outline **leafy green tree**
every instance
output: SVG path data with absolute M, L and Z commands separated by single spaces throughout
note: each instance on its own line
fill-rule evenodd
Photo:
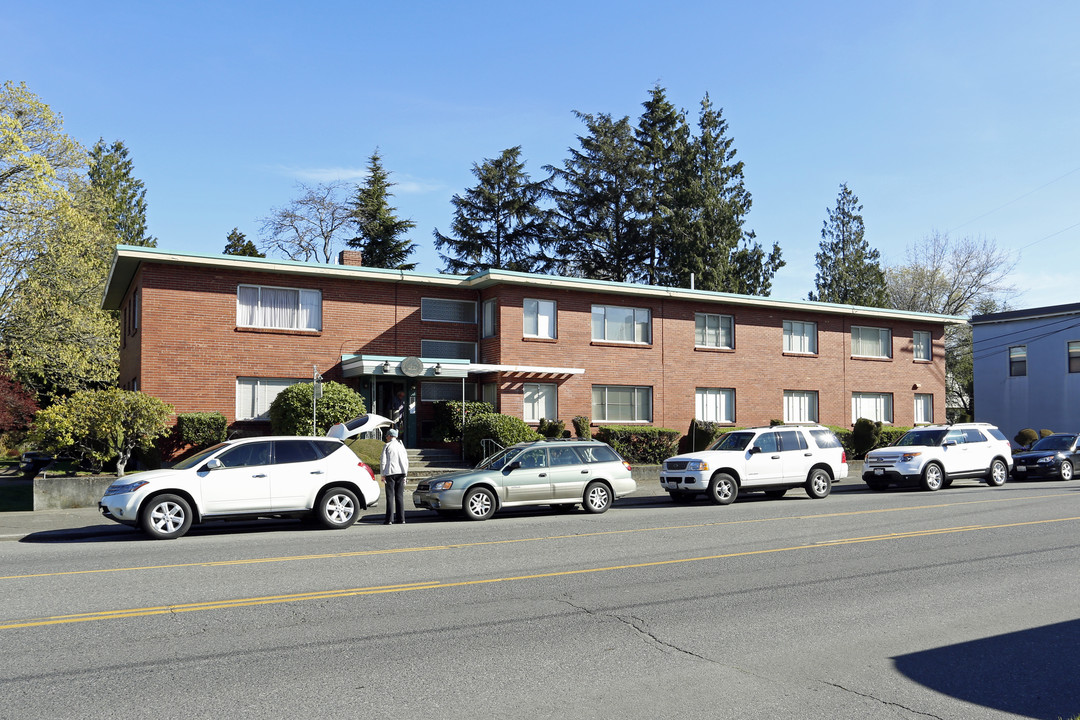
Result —
M 227 237 L 227 243 L 222 253 L 228 255 L 265 258 L 265 254 L 260 252 L 254 243 L 246 238 L 245 234 L 234 227 Z
M 592 115 L 574 112 L 585 125 L 588 134 L 577 137 L 581 148 L 569 148 L 570 155 L 561 167 L 547 166 L 555 184 L 553 194 L 558 211 L 557 229 L 546 246 L 544 268 L 566 275 L 613 281 L 631 281 L 640 277 L 639 270 L 648 259 L 644 252 L 642 210 L 644 206 L 641 155 L 629 118 L 614 119 L 608 114 Z
M 81 391 L 38 412 L 31 429 L 30 438 L 35 445 L 54 454 L 72 454 L 98 469 L 115 458 L 117 475 L 122 477 L 134 449 L 151 450 L 155 440 L 168 434 L 173 407 L 145 393 L 110 388 L 103 390 Z
M 544 183 L 532 181 L 520 157 L 521 146 L 505 149 L 498 158 L 485 160 L 482 164 L 473 166 L 472 172 L 479 182 L 475 187 L 467 189 L 463 195 L 455 194 L 451 201 L 455 208 L 451 229 L 455 236 L 445 236 L 435 228 L 434 234 L 436 246 L 444 263 L 444 273 L 471 274 L 492 268 L 528 272 L 536 269 L 538 246 L 548 233 L 548 213 L 538 205 L 545 194 Z
M 333 425 L 351 420 L 365 413 L 365 404 L 362 395 L 342 384 L 330 381 L 322 383 L 323 393 L 315 404 L 315 428 L 312 427 L 312 417 L 313 385 L 308 382 L 299 383 L 282 390 L 271 404 L 269 411 L 272 433 L 286 435 L 322 435 Z
M 146 233 L 146 212 L 145 189 L 143 181 L 134 177 L 134 166 L 124 142 L 117 140 L 108 146 L 103 139 L 99 139 L 90 152 L 90 162 L 88 172 L 91 185 L 104 199 L 104 224 L 114 229 L 116 241 L 122 244 L 155 247 L 158 241 Z
M 816 256 L 818 271 L 815 279 L 816 290 L 809 293 L 808 300 L 884 308 L 888 303 L 885 274 L 880 265 L 880 253 L 865 240 L 865 229 L 858 197 L 849 189 L 846 183 L 841 183 L 835 208 L 828 211 L 828 218 L 822 225 L 820 249 Z
M 414 243 L 402 236 L 417 226 L 413 220 L 399 218 L 389 201 L 393 196 L 389 189 L 397 183 L 390 182 L 388 173 L 382 165 L 382 159 L 377 148 L 368 160 L 368 175 L 363 184 L 358 186 L 352 204 L 352 221 L 357 227 L 357 236 L 347 241 L 348 246 L 360 250 L 364 266 L 404 270 L 414 270 L 417 263 L 406 261 L 415 251 Z

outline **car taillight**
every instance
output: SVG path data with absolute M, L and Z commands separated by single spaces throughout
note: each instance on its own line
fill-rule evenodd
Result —
M 362 461 L 358 462 L 358 464 L 361 467 L 369 474 L 372 480 L 376 479 L 375 478 L 375 474 L 372 468 Z
M 841 463 L 846 465 L 847 461 L 846 456 L 846 451 L 842 450 Z
M 622 463 L 627 470 L 629 471 L 633 470 L 631 466 L 627 461 L 623 460 Z

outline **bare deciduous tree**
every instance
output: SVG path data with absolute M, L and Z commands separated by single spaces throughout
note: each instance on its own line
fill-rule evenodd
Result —
M 271 215 L 262 219 L 262 230 L 266 237 L 260 241 L 260 249 L 269 254 L 283 255 L 293 260 L 322 262 L 329 263 L 334 256 L 338 236 L 350 221 L 351 209 L 340 197 L 346 186 L 344 182 L 336 181 L 314 186 L 298 184 L 301 195 L 282 208 L 274 209 Z

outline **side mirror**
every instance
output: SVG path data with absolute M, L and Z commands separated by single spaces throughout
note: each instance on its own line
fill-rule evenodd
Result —
M 522 466 L 520 461 L 513 461 L 506 467 L 506 471 L 511 471 L 516 470 L 521 468 Z
M 752 454 L 757 454 L 762 452 L 762 448 L 759 446 L 755 445 L 750 448 L 749 452 Z
M 957 441 L 953 440 L 947 440 L 943 442 L 943 446 L 947 447 L 950 446 L 955 446 Z
M 216 470 L 220 469 L 224 467 L 223 463 L 217 458 L 213 458 L 208 461 L 204 467 L 209 470 Z

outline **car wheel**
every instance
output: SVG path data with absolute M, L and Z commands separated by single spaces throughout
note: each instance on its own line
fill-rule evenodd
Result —
M 584 495 L 583 507 L 588 513 L 597 514 L 605 512 L 611 506 L 612 498 L 611 491 L 605 483 L 597 481 L 593 481 L 586 487 Z
M 183 536 L 189 529 L 192 523 L 192 512 L 189 504 L 184 498 L 170 494 L 164 494 L 151 499 L 142 512 L 140 522 L 142 530 L 155 539 L 174 539 Z
M 829 473 L 822 468 L 816 468 L 811 471 L 806 482 L 805 487 L 808 496 L 813 499 L 822 499 L 830 495 L 832 479 Z
M 1066 460 L 1061 463 L 1059 474 L 1060 480 L 1065 481 L 1070 481 L 1073 477 L 1073 466 L 1071 461 Z
M 995 459 L 991 464 L 987 478 L 988 485 L 998 487 L 1004 484 L 1008 477 L 1009 471 L 1005 462 L 1000 459 Z
M 316 516 L 320 525 L 329 529 L 344 529 L 354 524 L 358 515 L 359 502 L 357 497 L 349 488 L 335 487 L 324 492 L 320 497 L 316 506 Z
M 768 498 L 778 499 L 784 497 L 787 491 L 787 488 L 781 488 L 779 489 L 775 489 L 765 490 L 764 493 Z
M 719 473 L 711 479 L 708 491 L 708 495 L 711 502 L 718 505 L 727 505 L 732 503 L 736 499 L 738 492 L 738 486 L 733 477 L 725 473 Z
M 929 463 L 924 469 L 921 481 L 921 485 L 924 490 L 931 491 L 936 491 L 943 487 L 944 481 L 944 473 L 940 465 L 933 463 Z
M 946 489 L 952 486 L 954 480 L 950 477 L 945 477 L 942 483 L 942 489 Z
M 695 501 L 696 493 L 693 493 L 681 491 L 671 491 L 669 494 L 672 501 L 677 504 L 689 504 Z
M 495 510 L 495 498 L 492 492 L 488 489 L 484 487 L 477 487 L 469 490 L 464 497 L 463 506 L 464 513 L 469 519 L 478 521 L 487 519 L 491 517 Z
M 871 491 L 878 492 L 884 491 L 888 489 L 888 483 L 884 481 L 878 480 L 870 480 L 865 482 Z

